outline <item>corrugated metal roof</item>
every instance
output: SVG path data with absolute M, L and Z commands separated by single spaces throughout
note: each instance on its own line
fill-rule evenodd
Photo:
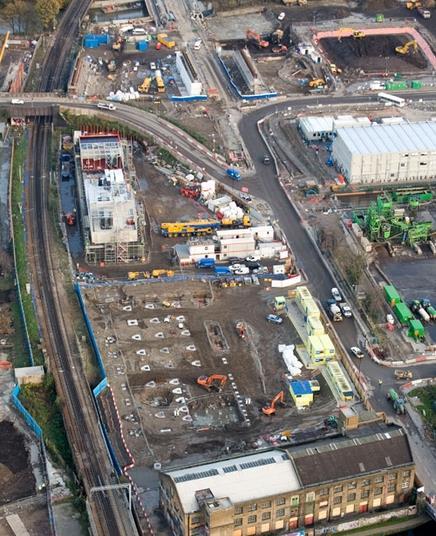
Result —
M 333 129 L 333 116 L 308 116 L 300 118 L 300 126 L 308 132 L 331 132 Z
M 436 123 L 432 122 L 424 122 L 408 123 L 404 122 L 399 124 L 389 124 L 375 125 L 368 127 L 342 128 L 337 130 L 337 140 L 341 139 L 353 154 L 377 154 L 394 153 L 427 152 L 436 151 Z

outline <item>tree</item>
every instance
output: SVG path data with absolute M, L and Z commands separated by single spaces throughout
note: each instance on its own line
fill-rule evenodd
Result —
M 44 28 L 50 29 L 53 28 L 56 18 L 63 4 L 63 0 L 37 0 L 35 8 L 38 16 Z
M 8 0 L 2 4 L 0 14 L 10 27 L 13 33 L 18 33 L 22 32 L 26 33 L 34 21 L 34 12 L 32 2 L 28 0 Z

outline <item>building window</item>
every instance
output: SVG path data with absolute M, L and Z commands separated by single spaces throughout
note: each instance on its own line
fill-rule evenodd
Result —
M 238 515 L 243 513 L 243 507 L 241 506 L 236 506 L 234 510 L 235 515 Z
M 369 492 L 370 494 L 369 490 L 363 490 L 361 493 L 361 497 L 362 499 L 370 497 L 369 496 Z
M 374 491 L 374 495 L 377 496 L 382 494 L 383 492 L 383 487 L 376 487 Z
M 408 489 L 409 485 L 409 480 L 407 479 L 403 481 L 401 486 L 403 490 L 404 489 Z
M 396 489 L 396 485 L 395 483 L 392 483 L 388 484 L 388 486 L 387 491 L 390 492 L 394 492 Z
M 306 502 L 314 502 L 315 500 L 315 494 L 314 492 L 310 492 L 306 494 Z
M 397 474 L 395 473 L 390 473 L 388 476 L 388 480 L 391 481 L 396 480 L 397 476 Z
M 247 510 L 248 512 L 252 512 L 257 510 L 257 504 L 255 503 L 251 503 L 253 504 L 248 505 Z
M 287 500 L 283 497 L 281 498 L 280 498 L 276 500 L 276 504 L 277 506 L 284 505 L 286 501 Z
M 338 496 L 334 497 L 334 504 L 340 504 L 342 501 L 342 496 Z
M 298 506 L 299 504 L 299 496 L 295 496 L 291 497 L 291 506 Z M 283 502 L 282 504 L 284 504 Z
M 357 485 L 356 481 L 352 481 L 354 482 L 350 482 L 348 485 L 348 489 L 356 489 Z
M 276 510 L 276 517 L 284 517 L 285 515 L 285 510 L 284 508 L 280 508 Z
M 361 485 L 363 486 L 363 487 L 371 485 L 370 484 L 370 480 L 363 480 Z
M 329 490 L 328 488 L 324 488 L 320 490 L 319 493 L 320 496 L 328 496 L 329 494 Z
M 242 518 L 236 518 L 234 521 L 234 526 L 237 527 L 242 526 L 242 520 L 243 522 Z
M 256 523 L 257 519 L 257 516 L 255 515 L 250 515 L 247 520 L 249 525 L 250 524 Z
M 411 476 L 411 472 L 409 469 L 408 471 L 404 471 L 403 474 L 403 478 L 409 478 Z
M 193 516 L 191 519 L 191 523 L 194 524 L 198 524 L 200 521 L 200 516 Z
M 356 493 L 350 493 L 352 494 L 348 494 L 347 498 L 347 502 L 351 502 L 356 500 Z
M 321 508 L 327 506 L 328 506 L 328 501 L 322 501 L 319 503 L 319 507 Z
M 270 520 L 271 518 L 271 512 L 263 512 L 262 515 L 262 521 Z
M 272 501 L 267 501 L 261 504 L 261 508 L 270 508 L 272 503 L 270 502 Z
M 374 481 L 376 483 L 382 483 L 384 480 L 384 476 L 379 476 L 375 478 Z

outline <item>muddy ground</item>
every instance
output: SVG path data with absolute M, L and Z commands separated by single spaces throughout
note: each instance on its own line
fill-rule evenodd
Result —
M 226 449 L 252 447 L 255 441 L 280 430 L 294 429 L 303 423 L 307 426 L 322 421 L 322 416 L 336 407 L 328 389 L 323 389 L 312 408 L 302 413 L 297 411 L 287 393 L 286 408 L 279 408 L 275 417 L 265 417 L 260 410 L 282 389 L 287 390 L 283 375 L 285 368 L 278 350 L 278 344 L 299 343 L 298 335 L 288 320 L 279 326 L 266 323 L 265 317 L 271 310 L 271 295 L 258 287 L 246 286 L 223 290 L 206 282 L 152 283 L 85 290 L 90 317 L 105 360 L 108 375 L 122 419 L 124 435 L 138 464 L 167 463 L 185 455 L 197 453 L 207 456 L 223 453 Z M 198 376 L 213 374 L 226 375 L 228 380 L 221 393 L 208 391 L 196 383 Z M 243 322 L 246 332 L 245 338 L 239 337 L 236 322 Z M 310 377 L 307 370 L 302 377 Z
M 406 73 L 419 72 L 427 68 L 428 63 L 424 55 L 419 48 L 415 53 L 411 48 L 408 54 L 402 55 L 395 52 L 395 48 L 404 44 L 410 40 L 410 36 L 405 35 L 403 36 L 368 36 L 362 39 L 356 39 L 352 37 L 343 38 L 339 40 L 335 38 L 324 39 L 320 40 L 320 45 L 332 63 L 343 69 L 346 69 L 349 75 L 353 71 L 363 71 L 367 73 L 391 72 L 402 72 Z
M 35 482 L 32 470 L 30 464 L 24 436 L 16 430 L 12 423 L 8 421 L 2 421 L 0 424 L 0 505 L 33 495 L 35 491 Z

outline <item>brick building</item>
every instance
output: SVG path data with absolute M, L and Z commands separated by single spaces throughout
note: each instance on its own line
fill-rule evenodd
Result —
M 280 533 L 299 528 L 308 528 L 320 523 L 339 521 L 345 517 L 381 509 L 389 509 L 407 502 L 413 487 L 415 468 L 407 437 L 401 428 L 379 426 L 366 430 L 360 429 L 347 436 L 284 449 L 277 448 L 198 465 L 163 471 L 161 475 L 160 501 L 163 512 L 173 534 L 182 536 L 243 536 L 275 532 Z

